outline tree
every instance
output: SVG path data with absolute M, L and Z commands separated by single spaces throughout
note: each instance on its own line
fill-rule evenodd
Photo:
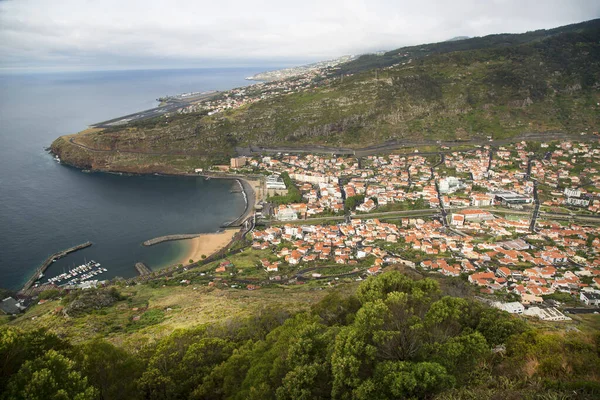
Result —
M 351 211 L 355 210 L 357 206 L 361 204 L 364 200 L 365 196 L 363 195 L 354 195 L 356 196 L 351 196 L 346 198 L 344 205 L 345 205 L 345 210 L 347 211 Z
M 328 294 L 320 301 L 312 307 L 312 313 L 318 315 L 326 325 L 344 325 L 350 322 L 354 315 L 360 307 L 360 301 L 354 296 L 343 296 L 338 292 L 332 292 Z
M 362 384 L 356 391 L 356 398 L 366 400 L 371 399 L 372 392 L 375 387 L 379 393 L 378 398 L 384 399 L 417 398 L 426 398 L 444 389 L 453 385 L 454 379 L 443 366 L 434 362 L 420 362 L 416 363 L 406 362 L 396 362 L 386 361 L 378 364 L 371 382 L 367 381 L 365 385 Z
M 99 390 L 99 397 L 106 400 L 117 399 L 133 399 L 140 398 L 140 394 L 136 382 L 143 370 L 141 359 L 137 358 L 105 341 L 97 339 L 80 346 L 75 360 L 79 368 L 88 379 L 90 383 Z
M 414 290 L 427 295 L 436 295 L 439 291 L 439 286 L 437 282 L 428 278 L 417 281 L 413 280 L 397 271 L 389 271 L 375 277 L 370 277 L 360 285 L 357 291 L 357 296 L 363 304 L 378 299 L 385 299 L 390 292 L 399 292 L 412 293 Z
M 69 399 L 80 400 L 97 399 L 99 393 L 97 389 L 89 385 L 86 378 L 74 369 L 74 362 L 54 350 L 49 350 L 45 355 L 34 360 L 25 362 L 17 374 L 12 377 L 3 398 L 17 400 L 21 399 L 34 400 L 64 400 Z
M 7 382 L 12 375 L 18 372 L 22 365 L 27 361 L 33 360 L 41 356 L 50 350 L 64 351 L 70 348 L 69 344 L 56 336 L 43 329 L 24 331 L 20 329 L 11 327 L 4 327 L 0 329 L 0 393 L 4 392 Z
M 516 334 L 520 334 L 526 330 L 527 326 L 525 322 L 512 316 L 506 312 L 493 308 L 484 308 L 481 312 L 477 329 L 483 335 L 490 346 L 495 346 L 503 344 L 507 341 L 508 338 Z

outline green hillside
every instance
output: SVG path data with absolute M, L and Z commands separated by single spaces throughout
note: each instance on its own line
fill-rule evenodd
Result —
M 332 291 L 307 311 L 292 313 L 276 308 L 268 308 L 245 316 L 173 331 L 152 341 L 125 341 L 118 347 L 99 337 L 76 345 L 77 335 L 66 339 L 44 329 L 35 330 L 9 326 L 0 327 L 0 399 L 279 399 L 379 399 L 595 399 L 600 393 L 600 337 L 597 332 L 565 331 L 550 332 L 537 329 L 519 318 L 469 299 L 448 296 L 436 281 L 429 278 L 414 280 L 395 270 L 365 280 L 351 296 Z M 137 323 L 143 327 L 159 323 L 166 313 L 154 308 L 146 312 Z M 65 325 L 77 324 L 80 317 L 49 316 Z M 125 304 L 131 300 L 114 289 L 109 294 Z M 89 313 L 101 316 L 104 308 Z M 90 328 L 79 327 L 82 333 Z
M 404 47 L 389 51 L 381 55 L 367 54 L 345 64 L 339 69 L 339 73 L 353 73 L 375 68 L 387 67 L 400 62 L 405 62 L 409 60 L 434 55 L 462 51 L 486 49 L 496 49 L 536 42 L 564 33 L 579 33 L 600 28 L 600 18 L 580 23 L 568 25 L 552 29 L 543 29 L 520 34 L 496 34 L 459 40 L 453 39 L 443 42 Z
M 216 115 L 191 114 L 146 121 L 121 128 L 83 133 L 75 137 L 76 142 L 96 151 L 73 145 L 64 137 L 54 142 L 52 148 L 64 161 L 78 166 L 102 169 L 145 171 L 176 171 L 224 159 L 235 153 L 236 146 L 259 145 L 284 145 L 298 147 L 313 145 L 360 147 L 381 143 L 388 140 L 435 140 L 509 138 L 521 133 L 557 131 L 571 133 L 597 130 L 600 118 L 600 22 L 596 20 L 550 31 L 539 31 L 518 35 L 497 35 L 425 46 L 429 55 L 404 61 L 385 68 L 370 69 L 350 75 L 326 77 L 307 89 L 291 94 L 280 95 Z M 360 59 L 342 68 L 353 70 L 360 63 Z M 388 54 L 383 60 L 394 59 Z M 379 66 L 367 63 L 367 67 Z

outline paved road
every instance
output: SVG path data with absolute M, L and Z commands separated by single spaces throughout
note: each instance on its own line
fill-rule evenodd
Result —
M 398 139 L 393 140 L 389 140 L 383 143 L 361 148 L 354 148 L 310 145 L 294 147 L 285 146 L 269 147 L 251 145 L 247 147 L 239 147 L 235 149 L 242 155 L 248 155 L 282 153 L 323 153 L 345 155 L 354 155 L 358 157 L 389 152 L 402 149 L 423 146 L 441 146 L 452 147 L 470 145 L 491 145 L 495 146 L 513 143 L 525 140 L 536 141 L 567 140 L 588 141 L 599 140 L 592 135 L 587 135 L 583 136 L 575 134 L 569 134 L 562 132 L 553 132 L 537 133 L 533 132 L 531 133 L 523 133 L 509 139 L 495 140 L 491 141 L 484 139 L 479 139 L 448 141 L 424 140 L 419 141 Z M 421 155 L 433 155 L 441 153 L 450 153 L 456 151 L 451 149 L 443 152 L 434 152 L 418 153 Z

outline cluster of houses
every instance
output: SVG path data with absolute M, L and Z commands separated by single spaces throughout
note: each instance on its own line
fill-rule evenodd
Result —
M 273 248 L 283 243 L 287 245 L 276 253 L 281 262 L 294 266 L 320 261 L 352 265 L 369 256 L 374 256 L 372 273 L 378 272 L 382 266 L 395 263 L 410 264 L 410 260 L 405 260 L 401 251 L 395 254 L 384 250 L 382 243 L 401 243 L 402 249 L 420 252 L 422 261 L 417 265 L 425 270 L 449 276 L 468 275 L 468 281 L 479 288 L 482 293 L 491 294 L 497 292 L 516 294 L 525 306 L 538 305 L 542 302 L 542 297 L 558 292 L 567 293 L 578 297 L 586 304 L 597 305 L 600 298 L 600 228 L 574 225 L 566 227 L 554 222 L 541 221 L 539 232 L 532 234 L 528 231 L 528 220 L 510 220 L 495 216 L 486 211 L 478 211 L 479 220 L 473 219 L 461 227 L 460 235 L 444 229 L 440 221 L 404 218 L 399 224 L 384 223 L 376 219 L 352 219 L 350 223 L 331 225 L 286 225 L 253 232 L 253 249 Z M 482 237 L 506 238 L 506 240 L 482 240 Z M 475 223 L 478 228 L 461 229 Z
M 377 241 L 396 243 L 398 239 L 399 231 L 398 225 L 380 222 L 376 219 L 366 221 L 355 219 L 348 223 L 333 225 L 294 225 L 288 224 L 282 227 L 270 227 L 261 231 L 257 230 L 253 231 L 253 249 L 266 249 L 280 246 L 283 242 L 284 246 L 275 253 L 282 262 L 292 266 L 319 261 L 342 265 L 357 265 L 361 260 L 370 256 L 374 257 L 374 268 L 369 272 L 374 273 L 378 271 L 384 263 L 394 263 L 401 262 L 400 258 L 390 254 L 376 245 Z M 269 272 L 281 264 L 270 268 L 274 263 L 264 261 L 263 265 Z
M 600 171 L 595 167 L 600 161 L 600 149 L 594 144 L 563 142 L 557 145 L 540 144 L 548 149 L 544 157 L 536 156 L 528 150 L 527 143 L 521 142 L 513 145 L 494 149 L 486 145 L 469 152 L 452 152 L 444 155 L 437 168 L 432 168 L 431 161 L 417 154 L 407 155 L 367 156 L 359 160 L 353 157 L 340 157 L 313 155 L 286 155 L 278 159 L 271 157 L 250 160 L 250 165 L 277 175 L 286 172 L 297 184 L 302 193 L 306 208 L 296 205 L 305 214 L 297 214 L 298 218 L 314 216 L 327 212 L 337 214 L 343 210 L 343 199 L 358 195 L 364 195 L 364 201 L 356 207 L 358 212 L 367 213 L 389 204 L 422 200 L 422 208 L 487 207 L 497 205 L 518 208 L 533 204 L 534 179 L 538 181 L 538 193 L 545 193 L 543 206 L 564 205 L 585 208 L 592 212 L 599 212 L 600 201 L 594 201 L 596 194 L 588 190 L 600 187 Z M 290 220 L 290 210 L 285 210 L 283 220 Z M 456 216 L 455 224 L 459 224 L 462 217 Z
M 450 276 L 468 275 L 471 283 L 487 293 L 504 292 L 517 294 L 525 311 L 536 307 L 543 311 L 530 311 L 545 319 L 560 318 L 557 313 L 538 307 L 543 297 L 560 291 L 578 297 L 585 304 L 598 305 L 600 297 L 600 229 L 572 224 L 566 226 L 550 221 L 538 221 L 536 233 L 531 233 L 529 216 L 501 217 L 488 207 L 500 205 L 515 209 L 534 204 L 534 179 L 545 205 L 572 205 L 597 213 L 599 201 L 594 201 L 594 189 L 600 187 L 600 175 L 597 169 L 600 153 L 597 144 L 562 142 L 558 144 L 541 144 L 547 151 L 536 157 L 525 141 L 509 146 L 496 148 L 481 146 L 473 151 L 447 153 L 437 163 L 418 154 L 404 155 L 370 156 L 361 158 L 311 155 L 287 155 L 277 158 L 267 157 L 250 161 L 251 166 L 276 174 L 287 173 L 302 192 L 304 203 L 283 205 L 274 211 L 279 220 L 290 220 L 309 217 L 326 211 L 339 212 L 343 209 L 343 199 L 359 195 L 365 196 L 351 222 L 332 226 L 289 225 L 254 232 L 254 247 L 264 249 L 290 242 L 276 254 L 281 262 L 291 265 L 328 260 L 338 264 L 357 264 L 360 259 L 370 255 L 374 256 L 373 274 L 387 263 L 404 262 L 401 254 L 390 254 L 376 244 L 383 242 L 401 243 L 407 250 L 420 251 L 420 268 Z M 448 231 L 436 220 L 404 219 L 399 225 L 383 223 L 360 213 L 368 213 L 388 204 L 421 200 L 424 208 L 452 208 L 448 221 L 452 229 Z

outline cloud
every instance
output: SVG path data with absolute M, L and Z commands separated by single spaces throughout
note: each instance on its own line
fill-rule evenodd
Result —
M 593 0 L 548 0 L 544 1 L 514 0 L 397 1 L 391 0 L 307 0 L 293 2 L 282 0 L 221 0 L 217 1 L 159 0 L 0 0 L 0 67 L 114 68 L 195 66 L 258 65 L 311 61 L 408 45 L 445 40 L 458 35 L 477 36 L 502 32 L 519 32 L 562 25 L 594 18 L 600 16 L 600 2 Z

